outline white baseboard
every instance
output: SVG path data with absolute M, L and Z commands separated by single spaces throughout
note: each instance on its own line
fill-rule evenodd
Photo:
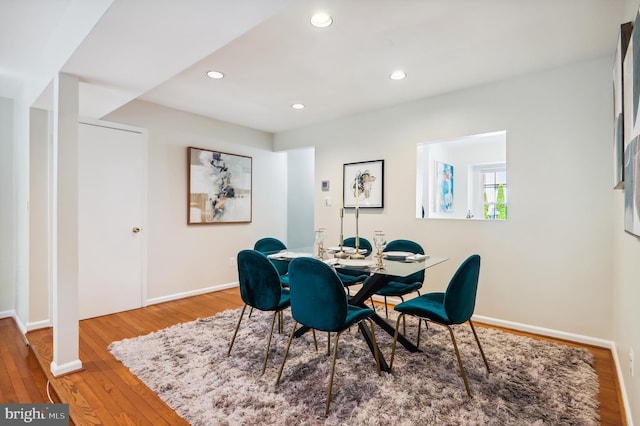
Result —
M 66 374 L 78 371 L 82 369 L 82 362 L 78 359 L 73 361 L 58 365 L 57 365 L 53 360 L 50 365 L 50 370 L 52 374 L 56 377 Z
M 614 350 L 614 342 L 612 341 L 568 332 L 520 323 L 502 320 L 490 317 L 476 315 L 472 315 L 472 320 L 483 323 L 530 333 L 585 344 L 607 348 Z
M 198 295 L 222 290 L 239 286 L 239 282 L 234 282 L 230 283 L 216 285 L 206 288 L 185 292 L 149 299 L 146 300 L 145 306 L 162 303 L 170 301 L 177 300 Z
M 25 325 L 16 314 L 13 317 L 19 329 L 23 335 L 25 335 L 27 331 L 27 327 Z
M 627 426 L 633 426 L 633 420 L 631 414 L 631 407 L 626 390 L 620 362 L 619 360 L 617 348 L 614 341 L 613 344 L 612 351 L 618 382 L 619 388 L 621 393 L 621 397 L 624 405 L 624 409 L 626 420 Z
M 9 310 L 5 311 L 0 311 L 0 319 L 8 318 L 11 317 L 15 317 L 15 311 L 13 310 Z
M 487 324 L 540 335 L 585 344 L 601 347 L 608 348 L 614 351 L 615 347 L 614 342 L 609 340 L 600 339 L 593 337 L 551 329 L 520 323 L 503 320 L 485 316 L 473 315 L 472 318 L 475 321 Z M 389 297 L 387 301 L 391 304 L 401 303 L 400 298 Z M 374 300 L 384 302 L 384 298 L 380 296 L 374 296 Z
M 14 321 L 20 332 L 20 334 L 26 346 L 30 345 L 26 337 L 26 329 L 24 325 L 17 315 L 17 313 L 13 310 L 10 311 L 6 311 L 0 312 L 0 319 L 5 318 L 13 318 Z
M 48 328 L 53 326 L 51 320 L 48 319 L 46 320 L 37 321 L 33 322 L 29 322 L 27 325 L 27 331 L 32 331 L 44 328 Z
M 30 331 L 42 328 L 52 327 L 50 320 L 46 320 L 35 322 L 31 322 L 26 325 L 22 322 L 15 311 L 11 310 L 12 311 L 0 311 L 0 319 L 6 318 L 10 317 L 13 318 L 16 324 L 23 335 Z

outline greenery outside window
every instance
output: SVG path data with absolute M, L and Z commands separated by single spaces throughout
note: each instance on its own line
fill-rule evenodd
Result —
M 487 220 L 506 220 L 507 216 L 507 207 L 508 193 L 507 186 L 506 167 L 480 170 L 483 205 L 483 218 Z

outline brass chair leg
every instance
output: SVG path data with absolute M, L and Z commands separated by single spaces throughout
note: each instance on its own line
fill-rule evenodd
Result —
M 253 311 L 253 305 L 250 309 L 249 316 L 249 318 L 251 318 Z
M 369 317 L 368 319 L 369 323 L 370 323 L 372 339 L 374 350 L 374 355 L 376 362 L 377 371 L 379 376 L 381 375 L 380 356 L 378 349 L 377 340 L 376 342 L 374 323 Z
M 278 316 L 279 312 L 275 311 L 273 314 L 271 323 L 270 334 L 269 336 L 266 350 L 262 369 L 261 374 L 264 374 L 265 371 L 269 353 L 270 345 L 272 339 L 274 326 L 275 324 L 276 316 Z
M 328 332 L 327 335 L 328 340 L 327 341 L 327 356 L 329 356 L 331 352 L 330 345 L 330 332 Z
M 315 347 L 316 352 L 318 349 L 317 339 L 316 336 L 315 329 L 312 329 L 312 333 L 314 341 Z
M 401 319 L 406 315 L 402 312 L 398 317 L 395 330 L 393 343 L 392 348 L 392 352 L 390 361 L 389 366 L 389 370 L 391 371 L 393 364 L 395 354 L 396 350 L 397 341 L 399 333 L 399 326 Z
M 406 335 L 406 318 L 403 317 L 403 335 L 407 336 Z M 399 296 L 402 302 L 404 302 L 404 298 L 401 296 Z
M 428 320 L 418 317 L 418 333 L 416 347 L 419 348 L 420 341 L 421 337 L 421 324 L 423 320 L 427 331 L 429 329 Z
M 420 326 L 421 320 L 418 316 L 418 335 L 417 340 L 416 347 L 419 347 L 420 337 Z M 406 324 L 404 320 L 403 321 L 403 333 L 406 337 Z M 415 290 L 418 295 L 418 297 L 421 295 L 419 290 Z M 404 299 L 401 295 L 400 297 L 403 303 L 404 301 Z
M 298 324 L 296 320 L 294 322 L 288 343 L 288 344 L 285 351 L 280 369 L 277 378 L 275 386 L 277 387 L 279 384 L 284 367 L 293 338 L 295 334 L 296 328 Z
M 461 373 L 467 393 L 470 398 L 472 398 L 472 397 L 468 383 L 466 373 L 464 368 L 462 362 L 456 341 L 453 331 L 451 327 L 447 325 L 446 327 L 448 328 L 454 347 L 457 359 Z
M 468 321 L 470 325 L 474 335 L 476 341 L 487 369 L 487 372 L 490 373 L 490 369 L 486 358 L 483 350 L 480 343 L 474 326 L 470 318 Z
M 325 413 L 325 416 L 328 416 L 330 406 L 332 391 L 333 381 L 335 369 L 335 365 L 338 349 L 338 343 L 341 332 L 336 334 L 334 346 L 334 351 L 331 370 L 328 390 L 327 397 Z
M 325 416 L 328 416 L 331 401 L 336 359 L 337 359 L 338 347 L 339 339 L 342 334 L 345 330 L 344 330 L 336 334 L 334 345 L 333 357 L 330 378 L 326 405 Z M 380 358 L 379 353 L 377 347 L 377 342 L 375 336 L 375 326 L 373 321 L 369 318 L 367 318 L 370 324 L 372 337 L 372 341 L 374 349 L 374 354 L 378 375 L 381 375 Z
M 387 298 L 388 297 L 384 296 L 385 312 L 386 319 L 387 317 L 388 319 L 388 311 Z
M 232 348 L 238 331 L 243 317 L 244 313 L 246 309 L 247 305 L 245 304 L 243 308 L 239 319 L 230 344 L 227 355 L 229 356 Z

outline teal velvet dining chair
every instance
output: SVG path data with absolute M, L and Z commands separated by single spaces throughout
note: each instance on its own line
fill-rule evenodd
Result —
M 385 311 L 386 316 L 388 319 L 388 312 L 387 297 L 399 297 L 404 303 L 404 296 L 416 291 L 419 296 L 424 281 L 425 275 L 424 269 L 405 277 L 398 277 L 394 279 L 374 294 L 384 297 Z M 397 251 L 402 252 L 409 252 L 415 254 L 425 254 L 423 247 L 418 243 L 410 240 L 402 239 L 398 239 L 389 242 L 382 251 L 387 252 Z
M 447 327 L 452 341 L 460 370 L 468 396 L 471 397 L 470 388 L 452 327 L 468 322 L 473 333 L 488 373 L 490 373 L 490 368 L 479 340 L 471 318 L 474 312 L 480 269 L 480 256 L 475 254 L 468 257 L 459 267 L 448 284 L 445 292 L 435 292 L 426 294 L 396 305 L 395 310 L 401 313 L 397 320 L 390 364 L 390 369 L 393 364 L 399 330 L 400 321 L 406 314 L 419 318 L 419 325 L 422 320 L 429 321 Z M 420 333 L 420 327 L 418 327 L 418 340 Z
M 287 249 L 286 245 L 279 239 L 271 237 L 265 237 L 258 240 L 254 245 L 254 249 L 266 255 L 274 254 Z M 274 259 L 270 259 L 278 271 L 282 285 L 288 288 L 288 262 L 283 260 Z
M 372 245 L 367 239 L 362 237 L 358 237 L 359 239 L 358 243 L 359 249 L 367 251 L 363 254 L 366 258 L 370 255 L 373 249 Z M 350 237 L 343 240 L 343 247 L 347 247 L 356 248 L 356 237 Z
M 333 357 L 326 402 L 325 415 L 328 415 L 332 394 L 332 390 L 339 339 L 342 333 L 350 327 L 367 319 L 370 325 L 377 371 L 381 375 L 380 364 L 380 359 L 375 338 L 374 324 L 370 317 L 375 313 L 372 309 L 353 306 L 348 303 L 343 285 L 333 268 L 318 259 L 310 258 L 296 258 L 289 265 L 290 282 L 291 310 L 294 324 L 275 385 L 279 385 L 291 344 L 299 323 L 313 330 L 325 331 L 329 333 L 336 333 L 334 341 Z
M 278 272 L 275 267 L 265 255 L 255 250 L 241 250 L 237 256 L 237 263 L 239 278 L 240 295 L 245 304 L 242 310 L 226 355 L 230 355 L 247 306 L 263 311 L 273 311 L 270 332 L 265 353 L 262 370 L 263 374 L 266 368 L 276 317 L 280 314 L 279 328 L 282 332 L 282 311 L 290 306 L 290 299 L 289 290 L 282 287 L 280 281 Z
M 361 271 L 349 270 L 344 269 L 338 272 L 338 275 L 343 283 L 344 286 L 347 290 L 347 294 L 350 294 L 349 287 L 358 284 L 362 284 L 369 276 L 369 274 L 362 274 Z M 366 252 L 362 254 L 367 258 L 371 253 L 373 248 L 370 242 L 366 238 L 359 237 L 358 245 L 360 250 L 366 250 Z M 343 247 L 348 247 L 355 248 L 356 244 L 355 237 L 350 237 L 343 240 Z

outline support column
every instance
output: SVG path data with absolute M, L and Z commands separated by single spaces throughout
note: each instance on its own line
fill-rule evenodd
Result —
M 57 376 L 81 369 L 82 364 L 79 358 L 78 273 L 78 135 L 79 81 L 77 77 L 59 72 L 54 81 L 53 154 L 54 179 L 53 186 L 53 250 L 52 256 L 53 274 L 53 358 L 50 368 L 52 373 Z

